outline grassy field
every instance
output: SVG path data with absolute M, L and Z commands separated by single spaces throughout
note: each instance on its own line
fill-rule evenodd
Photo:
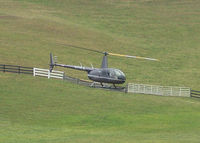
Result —
M 65 142 L 69 143 L 74 142 L 86 143 L 91 142 L 95 142 L 100 143 L 105 142 L 107 143 L 116 142 L 123 143 L 121 142 L 163 143 L 174 142 L 178 143 L 199 142 L 200 119 L 199 108 L 200 104 L 199 100 L 187 98 L 172 98 L 156 96 L 135 95 L 94 89 L 84 87 L 66 82 L 62 82 L 59 80 L 50 80 L 42 78 L 36 78 L 29 76 L 20 76 L 12 74 L 6 74 L 0 73 L 1 80 L 5 81 L 7 82 L 0 82 L 0 116 L 0 142 L 5 143 L 15 142 L 16 143 L 39 142 L 44 143 L 48 142 L 60 143 Z
M 68 44 L 104 51 L 157 58 L 161 62 L 155 62 L 127 59 L 116 57 L 109 57 L 109 66 L 121 69 L 127 75 L 127 82 L 146 83 L 164 85 L 186 86 L 200 91 L 200 74 L 199 70 L 200 64 L 200 42 L 200 0 L 135 0 L 131 1 L 127 0 L 0 0 L 0 64 L 10 64 L 35 67 L 48 68 L 50 51 L 58 56 L 58 62 L 69 64 L 82 64 L 89 67 L 91 62 L 96 67 L 100 67 L 102 55 L 65 46 L 62 44 Z M 191 142 L 195 143 L 199 142 L 200 123 L 199 100 L 187 98 L 174 98 L 126 94 L 106 91 L 84 87 L 57 80 L 51 80 L 23 75 L 5 74 L 0 72 L 0 142 L 6 143 L 15 142 L 49 142 L 88 142 L 111 142 L 167 143 L 171 142 L 182 143 Z M 66 74 L 87 79 L 87 75 L 83 73 L 65 69 Z M 64 70 L 59 68 L 55 69 Z
M 200 27 L 199 8 L 200 2 L 192 0 L 193 1 L 183 0 L 179 1 L 163 0 L 149 1 L 143 0 L 130 2 L 126 1 L 118 0 L 103 1 L 97 0 L 76 1 L 64 0 L 57 1 L 53 0 L 1 0 L 0 10 L 1 22 L 0 20 L 1 52 L 0 60 L 2 63 L 15 64 L 19 64 L 29 66 L 40 66 L 46 68 L 48 67 L 50 51 L 58 56 L 58 61 L 68 64 L 79 64 L 79 62 L 86 66 L 90 66 L 90 62 L 96 67 L 100 66 L 102 55 L 86 51 L 82 51 L 61 45 L 59 44 L 70 44 L 98 50 L 118 53 L 151 57 L 161 59 L 160 63 L 121 58 L 117 57 L 109 57 L 109 66 L 119 68 L 126 73 L 128 82 L 148 83 L 152 84 L 169 85 L 186 86 L 198 89 L 200 84 L 199 80 L 199 47 Z M 71 72 L 70 70 L 69 74 L 87 79 L 87 77 L 78 72 Z

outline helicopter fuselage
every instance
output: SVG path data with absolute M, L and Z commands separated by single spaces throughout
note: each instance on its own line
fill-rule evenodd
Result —
M 123 84 L 125 82 L 126 78 L 123 72 L 118 69 L 110 68 L 98 68 L 100 69 L 95 69 L 90 71 L 89 73 L 88 71 L 88 77 L 90 80 L 102 83 L 106 83 L 119 84 Z

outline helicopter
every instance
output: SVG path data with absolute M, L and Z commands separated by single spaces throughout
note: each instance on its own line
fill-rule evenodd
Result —
M 105 52 L 101 52 L 96 50 L 86 49 L 88 48 L 79 47 L 71 45 L 66 45 L 68 46 L 81 49 L 87 50 L 99 53 L 104 54 L 100 68 L 89 67 L 72 65 L 60 64 L 54 61 L 52 53 L 50 53 L 50 73 L 53 69 L 53 68 L 57 66 L 66 68 L 70 68 L 76 70 L 84 71 L 87 72 L 88 76 L 89 79 L 95 82 L 96 82 L 100 83 L 102 87 L 104 86 L 103 83 L 108 83 L 113 84 L 113 85 L 116 89 L 116 85 L 114 84 L 121 84 L 125 83 L 126 79 L 126 77 L 124 73 L 120 70 L 115 68 L 109 68 L 108 66 L 108 62 L 107 57 L 108 55 L 124 57 L 131 58 L 141 59 L 145 60 L 158 61 L 157 59 L 144 57 L 134 56 L 118 54 Z

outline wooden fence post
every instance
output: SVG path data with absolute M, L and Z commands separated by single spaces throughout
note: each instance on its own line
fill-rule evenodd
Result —
M 49 74 L 51 74 L 49 69 L 48 71 L 48 79 L 49 79 L 51 75 Z
M 128 93 L 128 84 L 126 84 L 125 89 L 125 93 Z
M 3 70 L 5 73 L 5 65 L 3 65 Z
M 20 66 L 18 66 L 18 74 L 20 74 Z
M 35 76 L 35 68 L 33 68 L 33 76 Z

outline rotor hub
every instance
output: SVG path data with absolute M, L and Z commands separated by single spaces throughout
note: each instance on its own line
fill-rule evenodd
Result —
M 108 52 L 104 52 L 102 53 L 106 56 L 110 54 Z

